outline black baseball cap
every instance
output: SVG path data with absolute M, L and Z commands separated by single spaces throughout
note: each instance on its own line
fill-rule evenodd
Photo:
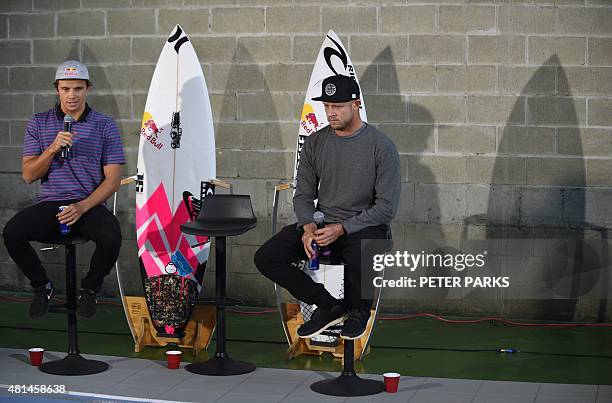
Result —
M 343 75 L 334 75 L 324 79 L 322 85 L 322 95 L 311 99 L 314 101 L 320 101 L 334 103 L 342 103 L 360 99 L 360 93 L 359 86 L 356 81 L 356 80 L 351 77 Z

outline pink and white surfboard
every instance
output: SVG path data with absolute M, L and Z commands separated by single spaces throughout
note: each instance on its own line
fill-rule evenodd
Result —
M 210 243 L 204 238 L 183 234 L 179 226 L 195 217 L 189 201 L 200 198 L 201 183 L 216 176 L 215 147 L 212 114 L 206 82 L 197 56 L 189 39 L 178 24 L 168 38 L 159 57 L 149 89 L 141 126 L 137 170 L 138 179 L 136 197 L 136 227 L 138 254 L 145 292 L 150 314 L 159 333 L 179 336 L 181 331 L 189 320 L 195 299 L 200 291 L 205 267 L 209 255 Z

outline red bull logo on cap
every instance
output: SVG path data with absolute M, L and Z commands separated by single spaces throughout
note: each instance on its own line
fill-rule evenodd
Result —
M 78 76 L 78 69 L 75 67 L 66 67 L 64 70 L 64 76 L 69 77 L 74 76 Z

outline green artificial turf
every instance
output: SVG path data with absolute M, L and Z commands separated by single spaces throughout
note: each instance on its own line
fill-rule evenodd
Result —
M 612 384 L 612 328 L 575 327 L 569 328 L 535 327 L 519 327 L 491 322 L 472 324 L 450 324 L 427 317 L 403 320 L 379 320 L 373 337 L 371 353 L 354 365 L 357 372 L 378 373 L 393 371 L 412 376 L 540 382 L 592 384 Z M 229 312 L 227 316 L 227 351 L 233 357 L 263 367 L 332 371 L 341 371 L 341 362 L 330 355 L 316 356 L 303 355 L 291 360 L 284 358 L 287 346 L 278 313 L 242 314 Z M 25 348 L 39 346 L 51 351 L 63 351 L 67 350 L 66 320 L 63 314 L 50 314 L 42 320 L 33 321 L 28 318 L 28 296 L 3 294 L 0 300 L 0 330 L 2 334 L 0 347 Z M 97 317 L 89 321 L 79 321 L 79 348 L 84 353 L 164 360 L 165 347 L 147 347 L 139 353 L 134 353 L 134 343 L 121 308 L 116 301 L 106 301 L 98 307 Z M 214 340 L 208 350 L 195 357 L 185 348 L 184 361 L 204 361 L 216 350 Z M 497 352 L 501 348 L 513 348 L 521 351 L 511 354 Z M 15 297 L 26 302 L 7 300 Z

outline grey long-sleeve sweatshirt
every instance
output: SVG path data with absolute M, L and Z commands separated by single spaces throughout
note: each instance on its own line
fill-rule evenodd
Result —
M 293 200 L 299 227 L 312 222 L 315 209 L 314 200 L 318 199 L 318 207 L 325 215 L 325 223 L 341 223 L 348 235 L 364 228 L 389 223 L 395 215 L 398 208 L 401 184 L 399 155 L 393 142 L 384 134 L 375 128 L 366 124 L 352 135 L 346 137 L 338 136 L 329 125 L 311 135 L 306 139 L 301 151 L 297 174 L 297 185 Z

